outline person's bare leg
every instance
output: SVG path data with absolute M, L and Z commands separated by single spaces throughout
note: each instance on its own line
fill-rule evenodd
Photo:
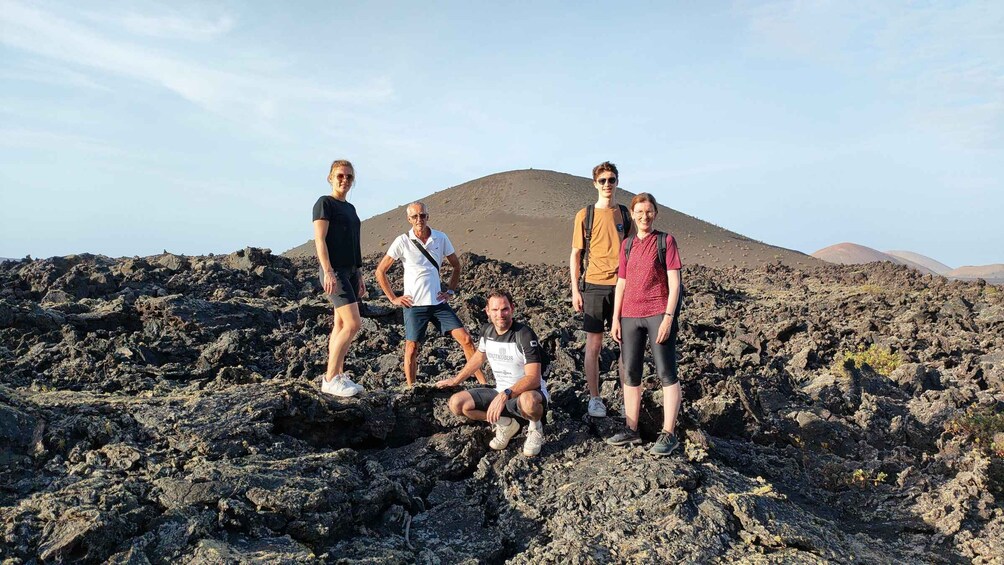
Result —
M 541 393 L 534 391 L 527 391 L 518 396 L 518 404 L 521 411 L 526 418 L 531 422 L 539 422 L 543 416 L 543 405 Z
M 404 361 L 404 370 L 406 382 L 409 387 L 415 385 L 418 365 L 418 355 L 419 347 L 416 341 L 406 340 L 405 344 Z
M 675 433 L 675 427 L 682 400 L 681 387 L 679 382 L 672 385 L 663 387 L 663 396 L 664 418 L 663 431 L 671 433 Z
M 350 344 L 362 326 L 357 302 L 336 308 L 335 313 L 335 326 L 329 341 L 329 364 L 326 379 L 329 380 L 338 374 L 344 373 L 344 363 Z
M 470 359 L 477 351 L 472 339 L 466 329 L 462 328 L 458 328 L 451 331 L 451 335 L 461 346 L 465 355 L 465 359 L 469 361 Z M 479 383 L 483 384 L 487 383 L 486 377 L 481 369 L 477 369 L 475 375 Z
M 637 431 L 640 412 L 641 398 L 641 386 L 631 386 L 625 385 L 623 389 L 626 425 L 631 429 Z
M 332 330 L 329 336 L 327 370 L 326 368 L 325 380 L 330 381 L 339 373 L 337 363 L 337 350 L 335 345 L 336 337 L 341 330 L 341 320 L 338 315 L 337 309 L 333 309 L 333 315 L 334 321 Z
M 459 416 L 464 416 L 472 420 L 481 421 L 486 421 L 487 417 L 486 412 L 475 409 L 476 404 L 472 396 L 467 391 L 462 391 L 451 396 L 448 402 L 448 405 L 452 413 Z
M 602 346 L 603 334 L 600 332 L 587 332 L 585 351 L 584 368 L 585 375 L 590 396 L 595 397 L 599 397 L 599 359 Z

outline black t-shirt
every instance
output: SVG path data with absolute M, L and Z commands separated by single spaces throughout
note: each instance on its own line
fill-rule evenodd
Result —
M 325 241 L 332 268 L 358 268 L 362 266 L 362 260 L 360 240 L 360 221 L 353 205 L 347 202 L 338 200 L 328 194 L 319 198 L 313 208 L 313 221 L 326 219 L 329 223 Z

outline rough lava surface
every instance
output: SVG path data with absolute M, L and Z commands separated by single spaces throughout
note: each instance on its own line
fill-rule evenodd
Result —
M 224 256 L 189 257 L 169 255 L 117 260 L 87 255 L 0 263 L 0 561 L 11 564 L 44 562 L 123 563 L 599 563 L 732 562 L 1001 563 L 1004 555 L 1004 431 L 996 430 L 1004 401 L 1004 290 L 980 283 L 951 282 L 892 265 L 684 269 L 686 296 L 679 349 L 685 398 L 680 428 L 684 448 L 669 458 L 655 458 L 640 448 L 614 448 L 602 441 L 620 421 L 621 389 L 616 377 L 616 350 L 608 343 L 602 358 L 602 391 L 612 417 L 592 420 L 585 415 L 581 320 L 571 312 L 564 268 L 504 263 L 469 254 L 456 309 L 469 328 L 483 321 L 484 292 L 496 284 L 514 291 L 518 317 L 533 326 L 553 359 L 549 385 L 553 395 L 543 452 L 532 459 L 521 456 L 522 431 L 502 453 L 488 449 L 489 429 L 449 414 L 446 392 L 430 385 L 460 368 L 463 354 L 448 338 L 434 338 L 422 345 L 420 386 L 404 389 L 400 365 L 403 335 L 401 313 L 381 299 L 365 303 L 363 327 L 347 363 L 367 392 L 349 400 L 318 392 L 332 316 L 319 294 L 315 263 L 251 248 Z M 650 442 L 660 426 L 661 397 L 655 378 L 647 376 L 641 435 Z M 868 351 L 882 351 L 897 362 L 879 367 L 854 361 Z

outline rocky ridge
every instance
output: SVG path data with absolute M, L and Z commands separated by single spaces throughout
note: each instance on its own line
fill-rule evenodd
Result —
M 169 254 L 120 260 L 88 255 L 0 264 L 0 559 L 6 563 L 57 562 L 165 563 L 170 562 L 518 563 L 661 562 L 1000 562 L 1004 553 L 1004 291 L 982 283 L 952 282 L 892 265 L 684 269 L 688 295 L 681 323 L 680 356 L 685 398 L 680 430 L 684 453 L 658 460 L 639 449 L 612 448 L 601 441 L 619 421 L 586 418 L 582 361 L 584 335 L 569 308 L 564 268 L 505 263 L 469 254 L 456 310 L 470 328 L 483 321 L 484 290 L 497 284 L 513 290 L 519 318 L 533 326 L 552 357 L 551 404 L 542 456 L 528 459 L 519 454 L 522 432 L 504 453 L 487 449 L 488 429 L 452 416 L 444 404 L 451 391 L 437 391 L 428 384 L 460 367 L 463 354 L 447 339 L 431 339 L 422 347 L 420 386 L 405 390 L 399 366 L 403 334 L 400 312 L 381 299 L 365 304 L 363 329 L 347 363 L 368 392 L 355 399 L 321 396 L 315 379 L 323 370 L 331 314 L 318 292 L 315 264 L 251 248 L 225 256 L 187 257 Z M 661 400 L 656 381 L 648 376 L 642 414 L 642 436 L 651 441 L 660 424 Z M 602 355 L 602 392 L 612 413 L 622 404 L 610 346 Z

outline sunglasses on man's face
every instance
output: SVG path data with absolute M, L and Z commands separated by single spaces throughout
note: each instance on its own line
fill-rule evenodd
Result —
M 347 180 L 350 182 L 354 179 L 354 175 L 352 174 L 336 174 L 336 179 L 340 181 L 343 180 Z
M 428 219 L 429 215 L 426 213 L 419 213 L 421 214 L 411 215 L 408 217 L 413 220 L 422 219 Z
M 605 185 L 609 184 L 613 185 L 617 184 L 617 177 L 605 177 L 603 178 L 599 178 L 596 182 L 601 185 Z

